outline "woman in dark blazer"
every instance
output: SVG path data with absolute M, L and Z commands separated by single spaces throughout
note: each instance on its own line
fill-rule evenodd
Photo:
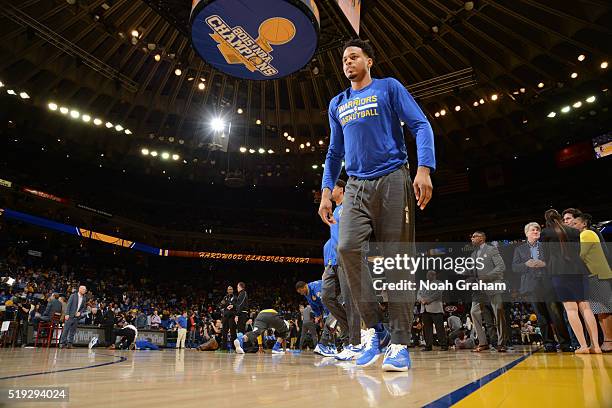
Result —
M 588 300 L 588 270 L 580 257 L 580 234 L 578 230 L 564 225 L 560 214 L 554 209 L 545 211 L 546 228 L 542 230 L 541 240 L 544 244 L 544 258 L 547 266 L 552 276 L 552 282 L 559 301 L 563 302 L 570 324 L 580 344 L 580 348 L 574 351 L 578 354 L 598 354 L 602 352 L 598 342 L 597 323 Z M 590 349 L 587 345 L 584 334 L 584 329 L 579 317 L 579 311 L 583 317 L 592 343 Z

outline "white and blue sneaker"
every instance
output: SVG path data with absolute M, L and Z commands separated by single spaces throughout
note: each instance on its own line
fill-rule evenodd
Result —
M 273 347 L 272 350 L 272 354 L 283 354 L 285 353 L 281 346 L 281 343 L 277 342 L 276 342 Z
M 381 350 L 387 346 L 390 340 L 390 336 L 388 331 L 376 332 L 374 328 L 372 328 L 367 330 L 363 339 L 363 343 L 364 347 L 363 351 L 356 361 L 356 365 L 360 367 L 366 367 L 375 363 L 382 352 Z
M 337 350 L 335 346 L 325 345 L 321 345 L 319 354 L 320 354 L 325 357 L 334 357 L 338 354 Z
M 244 346 L 243 341 L 243 337 L 244 335 L 242 333 L 238 333 L 236 338 L 233 343 L 235 347 L 235 352 L 239 354 L 243 354 L 245 353 L 243 347 Z
M 390 344 L 385 354 L 382 367 L 383 371 L 398 371 L 403 372 L 408 370 L 411 365 L 411 361 L 409 353 L 406 345 L 396 344 Z
M 345 347 L 342 352 L 335 356 L 336 359 L 342 361 L 348 361 L 353 360 L 361 353 L 363 349 L 361 346 L 362 345 L 354 346 L 352 344 Z
M 321 355 L 325 355 L 322 352 L 322 348 L 326 347 L 323 344 L 319 343 L 318 343 L 315 348 L 314 347 L 313 353 Z

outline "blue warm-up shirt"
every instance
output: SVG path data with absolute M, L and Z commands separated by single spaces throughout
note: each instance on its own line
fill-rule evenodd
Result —
M 181 315 L 181 316 L 178 317 L 177 322 L 181 328 L 187 329 L 187 318 Z
M 400 121 L 404 122 L 416 138 L 418 165 L 430 167 L 433 171 L 436 167 L 433 131 L 429 122 L 420 108 L 406 89 L 400 82 L 393 78 L 373 79 L 371 84 L 364 88 L 356 91 L 349 88 L 332 99 L 328 112 L 331 131 L 330 142 L 325 164 L 322 187 L 332 190 L 341 170 L 343 158 L 345 162 L 345 168 L 348 175 L 360 179 L 374 179 L 395 171 L 407 162 L 407 152 Z
M 319 280 L 308 283 L 308 288 L 309 292 L 305 297 L 310 305 L 315 316 L 323 316 L 325 317 L 330 313 L 324 305 L 321 298 L 322 286 L 322 280 Z
M 335 208 L 333 215 L 337 223 L 331 224 L 330 229 L 330 239 L 326 243 L 324 247 L 324 262 L 326 266 L 330 265 L 334 266 L 338 264 L 337 249 L 338 244 L 339 230 L 340 220 L 342 213 L 342 203 Z
M 324 250 L 323 252 L 324 258 L 324 262 L 325 266 L 332 265 L 336 265 L 336 252 L 332 245 L 332 242 L 330 238 L 329 240 L 327 240 L 324 246 Z

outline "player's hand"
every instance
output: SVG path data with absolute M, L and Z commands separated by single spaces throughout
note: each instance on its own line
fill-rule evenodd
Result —
M 413 187 L 415 195 L 417 202 L 417 206 L 422 210 L 425 208 L 431 199 L 432 195 L 433 187 L 430 175 L 430 169 L 427 167 L 419 166 L 413 183 Z
M 325 188 L 322 194 L 321 201 L 318 213 L 324 223 L 328 225 L 335 224 L 336 222 L 333 216 L 331 197 L 331 193 L 329 189 Z

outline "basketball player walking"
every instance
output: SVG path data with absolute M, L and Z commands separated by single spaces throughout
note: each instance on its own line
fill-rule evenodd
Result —
M 346 187 L 342 221 L 337 249 L 360 314 L 368 329 L 364 338 L 364 351 L 356 361 L 357 366 L 367 366 L 375 363 L 385 346 L 390 342 L 384 357 L 382 369 L 386 371 L 407 371 L 411 364 L 407 346 L 410 340 L 410 327 L 415 294 L 407 291 L 388 291 L 390 333 L 384 328 L 382 312 L 377 303 L 371 277 L 362 251 L 373 232 L 377 242 L 382 243 L 383 257 L 414 253 L 414 202 L 423 210 L 431 199 L 433 189 L 429 172 L 435 169 L 435 156 L 433 131 L 426 117 L 403 85 L 393 78 L 373 79 L 370 74 L 374 53 L 369 43 L 356 39 L 345 44 L 343 54 L 343 68 L 345 75 L 351 82 L 351 87 L 338 95 L 329 103 L 329 119 L 331 130 L 330 143 L 326 159 L 322 183 L 322 198 L 318 214 L 327 225 L 335 223 L 332 211 L 331 193 L 340 173 L 344 158 L 349 179 Z M 412 184 L 407 164 L 407 152 L 400 121 L 404 121 L 416 138 L 418 167 L 415 179 Z M 387 282 L 392 283 L 411 278 L 409 272 L 390 269 L 385 272 Z

